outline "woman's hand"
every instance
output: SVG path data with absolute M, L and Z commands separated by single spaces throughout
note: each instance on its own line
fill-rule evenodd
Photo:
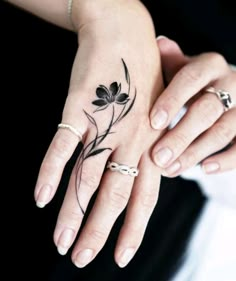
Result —
M 160 51 L 164 76 L 168 85 L 156 102 L 151 112 L 151 119 L 152 127 L 161 131 L 169 125 L 181 108 L 187 109 L 186 113 L 176 126 L 168 131 L 162 138 L 158 140 L 152 152 L 153 161 L 161 168 L 163 176 L 173 177 L 179 175 L 185 170 L 201 162 L 202 167 L 206 173 L 213 173 L 222 172 L 236 168 L 236 145 L 235 141 L 236 131 L 236 108 L 234 107 L 224 113 L 224 106 L 218 97 L 213 93 L 209 93 L 205 90 L 211 86 L 217 90 L 222 89 L 229 92 L 233 101 L 236 101 L 236 72 L 231 69 L 228 64 L 222 56 L 216 53 L 207 53 L 191 58 L 184 55 L 177 43 L 166 38 L 159 38 L 158 43 Z
M 125 221 L 118 240 L 115 252 L 115 258 L 119 266 L 123 267 L 132 259 L 142 240 L 148 221 L 157 201 L 160 177 L 160 171 L 152 162 L 150 158 L 150 149 L 159 134 L 151 128 L 148 115 L 155 99 L 162 90 L 162 80 L 159 54 L 155 39 L 155 35 L 150 16 L 138 1 L 111 1 L 89 1 L 85 1 L 85 11 L 89 10 L 89 21 L 83 16 L 82 24 L 78 24 L 79 48 L 74 63 L 72 72 L 69 92 L 63 112 L 62 123 L 68 125 L 59 129 L 55 135 L 43 161 L 40 170 L 35 190 L 35 198 L 39 207 L 44 207 L 53 197 L 56 191 L 66 163 L 73 153 L 79 141 L 79 135 L 83 135 L 83 148 L 72 172 L 65 198 L 59 214 L 54 234 L 54 240 L 59 252 L 65 254 L 75 240 L 89 202 L 93 194 L 99 186 L 99 192 L 92 210 L 71 255 L 74 262 L 78 267 L 83 267 L 93 260 L 103 246 L 116 219 L 128 204 Z M 140 168 L 138 177 L 127 175 L 107 169 L 104 174 L 108 159 L 117 163 Z M 93 8 L 88 9 L 87 3 L 92 3 Z M 99 4 L 105 2 L 104 6 Z

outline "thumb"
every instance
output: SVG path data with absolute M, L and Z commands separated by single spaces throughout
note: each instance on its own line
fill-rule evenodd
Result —
M 189 62 L 190 58 L 184 55 L 178 44 L 174 41 L 169 39 L 168 38 L 163 36 L 159 36 L 158 38 L 157 36 L 157 42 L 159 49 L 161 57 L 161 60 L 163 72 L 166 82 L 169 83 L 175 75 L 183 66 Z

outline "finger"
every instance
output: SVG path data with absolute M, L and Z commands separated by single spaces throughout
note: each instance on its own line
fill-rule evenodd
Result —
M 172 177 L 180 174 L 184 171 L 194 166 L 210 155 L 219 151 L 226 147 L 232 140 L 236 134 L 236 122 L 232 122 L 236 117 L 236 109 L 234 108 L 223 114 L 221 118 L 208 130 L 192 143 L 185 152 L 164 171 L 163 175 Z M 211 158 L 215 159 L 215 157 L 219 157 L 216 155 L 208 158 L 209 162 Z M 228 165 L 232 166 L 232 162 L 229 161 Z
M 177 72 L 187 63 L 191 60 L 188 57 L 184 55 L 178 44 L 174 41 L 162 36 L 159 38 L 158 36 L 157 41 L 157 43 L 160 51 L 162 67 L 164 75 L 165 78 L 167 83 L 169 83 Z
M 56 133 L 49 147 L 41 165 L 36 185 L 34 194 L 37 206 L 41 208 L 48 204 L 53 197 L 55 193 L 59 183 L 65 166 L 68 161 L 71 157 L 76 147 L 81 140 L 75 132 L 79 133 L 82 137 L 86 131 L 88 126 L 88 122 L 81 108 L 80 100 L 78 100 L 77 95 L 81 95 L 77 92 L 75 93 L 69 94 L 67 98 L 63 113 L 62 124 L 69 124 L 73 129 L 64 128 L 60 128 Z
M 101 249 L 105 243 L 112 227 L 117 218 L 124 209 L 129 199 L 132 187 L 135 178 L 128 175 L 124 175 L 118 172 L 107 170 L 103 177 L 99 192 L 92 210 L 77 242 L 72 255 L 72 259 L 77 267 L 83 267 L 89 263 L 97 254 Z M 132 166 L 136 166 L 139 157 L 136 152 L 135 154 L 126 149 L 119 148 L 113 155 L 111 161 L 127 164 L 127 160 Z
M 59 183 L 65 166 L 68 161 L 71 157 L 74 151 L 80 140 L 75 134 L 68 130 L 63 129 L 59 129 L 55 135 L 50 145 L 41 165 L 36 185 L 35 190 L 35 198 L 37 206 L 41 208 L 48 204 L 53 197 L 55 193 Z
M 192 104 L 187 112 L 177 125 L 166 133 L 156 145 L 153 150 L 153 159 L 157 166 L 164 168 L 168 167 L 174 160 L 178 158 L 195 139 L 203 132 L 214 124 L 216 120 L 220 117 L 223 112 L 223 107 L 221 103 L 215 95 L 211 94 L 204 94 L 196 101 Z
M 199 55 L 197 59 L 192 59 L 190 63 L 186 65 L 176 74 L 171 82 L 159 97 L 154 105 L 150 115 L 151 124 L 154 129 L 163 129 L 167 127 L 179 111 L 186 103 L 188 100 L 200 91 L 210 83 L 215 80 L 227 75 L 230 71 L 228 66 L 226 62 L 222 56 L 217 54 L 210 53 L 206 54 Z
M 156 166 L 152 162 L 149 155 L 145 154 L 142 158 L 140 162 L 140 172 L 135 182 L 131 195 L 128 206 L 124 223 L 119 236 L 115 252 L 115 259 L 117 263 L 120 267 L 124 267 L 128 264 L 135 254 L 141 243 L 149 220 L 152 213 L 156 205 L 158 197 L 159 192 L 160 176 L 160 172 Z
M 99 154 L 94 155 L 90 157 L 86 158 L 84 154 L 87 150 L 85 149 L 81 153 L 73 170 L 68 187 L 57 221 L 54 233 L 54 241 L 57 247 L 60 254 L 65 255 L 72 244 L 78 232 L 80 227 L 87 207 L 92 196 L 98 187 L 105 168 L 105 164 L 111 152 L 112 151 L 108 149 Z M 92 146 L 89 146 L 90 141 L 87 141 L 83 148 Z
M 216 173 L 220 173 L 235 169 L 236 169 L 236 144 L 233 144 L 230 148 L 223 152 L 208 158 L 202 163 L 202 167 L 205 173 L 210 174 Z

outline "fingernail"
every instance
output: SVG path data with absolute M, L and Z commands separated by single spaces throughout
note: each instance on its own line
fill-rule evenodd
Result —
M 64 255 L 66 254 L 68 250 L 72 243 L 74 236 L 74 231 L 71 229 L 65 229 L 62 233 L 59 239 L 59 241 L 57 247 L 59 254 Z
M 50 185 L 47 185 L 43 186 L 39 192 L 36 202 L 37 207 L 41 208 L 45 207 L 45 206 L 48 202 L 49 201 L 52 189 Z
M 203 165 L 203 169 L 205 173 L 212 173 L 218 171 L 220 169 L 220 165 L 218 163 L 214 162 L 215 163 L 211 162 L 213 163 L 208 163 Z
M 133 257 L 135 252 L 136 251 L 132 248 L 129 248 L 125 250 L 124 251 L 121 255 L 118 263 L 119 267 L 123 268 L 124 267 L 128 264 Z
M 155 154 L 154 159 L 155 163 L 159 166 L 162 167 L 164 166 L 169 162 L 173 155 L 172 151 L 168 148 L 163 148 L 161 149 Z
M 153 117 L 151 121 L 151 126 L 152 124 L 153 129 L 162 129 L 166 123 L 168 118 L 168 115 L 166 111 L 164 110 L 159 110 Z
M 89 249 L 86 249 L 78 253 L 74 262 L 77 267 L 81 268 L 87 265 L 91 260 L 93 256 L 93 250 Z
M 159 35 L 156 39 L 157 40 L 164 39 L 162 38 L 167 38 L 167 37 L 163 35 Z
M 181 167 L 181 165 L 179 161 L 176 161 L 167 168 L 165 170 L 168 175 L 171 175 L 177 172 Z

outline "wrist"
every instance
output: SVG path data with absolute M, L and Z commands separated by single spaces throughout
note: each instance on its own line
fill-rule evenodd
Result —
M 145 26 L 149 25 L 150 29 L 154 32 L 154 29 L 151 17 L 149 13 L 143 4 L 138 0 L 96 0 L 98 1 L 90 0 L 73 0 L 71 7 L 71 12 L 70 17 L 75 30 L 79 35 L 84 26 L 92 25 L 96 21 L 96 27 L 101 26 L 105 23 L 109 29 L 108 23 L 112 23 L 112 25 L 121 25 L 129 27 L 131 25 L 135 26 L 136 25 Z

